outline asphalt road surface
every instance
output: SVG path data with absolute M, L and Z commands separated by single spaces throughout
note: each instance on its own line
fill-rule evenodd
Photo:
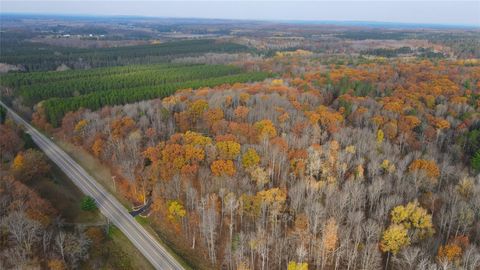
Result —
M 103 215 L 109 219 L 113 224 L 121 230 L 134 245 L 148 260 L 156 269 L 168 270 L 172 269 L 185 269 L 168 252 L 165 248 L 142 227 L 115 198 L 67 154 L 49 139 L 38 131 L 13 111 L 0 101 L 0 105 L 6 108 L 13 120 L 19 124 L 24 126 L 26 130 L 31 136 L 33 140 L 38 146 L 74 183 L 78 187 L 87 195 L 95 199 L 98 207 Z

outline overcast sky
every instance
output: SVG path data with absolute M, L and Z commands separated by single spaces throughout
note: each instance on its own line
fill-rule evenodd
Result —
M 480 0 L 472 1 L 339 1 L 241 1 L 157 1 L 153 0 L 147 1 L 120 1 L 116 0 L 98 1 L 85 0 L 81 1 L 75 0 L 68 0 L 46 1 L 39 0 L 21 1 L 10 1 L 0 0 L 0 13 L 70 14 L 93 15 L 131 15 L 171 17 L 246 19 L 275 20 L 323 20 L 346 21 L 367 21 L 413 23 L 426 23 L 460 25 L 471 25 L 480 26 Z

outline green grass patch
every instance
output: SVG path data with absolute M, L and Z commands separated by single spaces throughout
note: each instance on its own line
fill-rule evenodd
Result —
M 131 203 L 118 194 L 115 189 L 116 188 L 113 183 L 112 176 L 109 168 L 101 163 L 101 162 L 85 150 L 70 143 L 65 141 L 54 139 L 55 143 L 61 148 L 80 165 L 98 182 L 109 192 L 129 211 L 131 210 Z
M 57 166 L 52 163 L 52 169 L 50 177 L 43 177 L 31 182 L 31 187 L 38 192 L 41 197 L 47 200 L 56 208 L 67 223 L 97 223 L 102 222 L 101 216 L 98 212 L 82 211 L 81 208 L 81 201 L 84 195 Z
M 138 215 L 134 217 L 136 218 L 135 219 L 139 224 L 144 225 L 149 225 L 149 222 L 147 218 L 145 217 L 143 217 L 139 215 Z

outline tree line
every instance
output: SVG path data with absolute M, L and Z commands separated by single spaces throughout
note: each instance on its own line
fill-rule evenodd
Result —
M 173 68 L 174 64 L 161 63 L 163 64 L 147 65 L 130 65 L 126 66 L 104 67 L 93 69 L 67 70 L 62 72 L 50 71 L 28 72 L 19 72 L 13 73 L 13 72 L 2 75 L 1 85 L 5 86 L 17 88 L 24 86 L 67 80 L 81 78 L 92 78 L 117 74 L 127 74 L 136 71 L 136 72 L 149 69 L 161 69 L 169 66 Z
M 19 94 L 28 105 L 33 105 L 42 100 L 55 97 L 62 98 L 78 95 L 83 95 L 95 92 L 115 89 L 117 90 L 129 88 L 155 86 L 213 77 L 231 75 L 241 73 L 242 69 L 234 66 L 214 65 L 201 65 L 179 66 L 175 65 L 159 67 L 155 65 L 150 68 L 139 66 L 139 70 L 130 67 L 129 72 L 109 73 L 104 73 L 100 76 L 83 76 L 81 75 L 74 78 L 70 78 L 51 82 L 39 83 L 32 85 L 21 86 L 18 90 Z
M 188 80 L 181 82 L 167 83 L 156 86 L 140 87 L 138 88 L 114 89 L 92 93 L 81 96 L 66 98 L 51 98 L 42 103 L 45 115 L 50 123 L 56 128 L 65 114 L 70 111 L 75 111 L 81 108 L 86 108 L 94 110 L 101 108 L 108 105 L 117 105 L 122 104 L 155 98 L 162 98 L 172 94 L 179 89 L 191 88 L 210 87 L 223 84 L 233 84 L 239 82 L 245 82 L 260 81 L 268 77 L 270 73 L 262 72 L 249 72 L 232 75 L 217 76 L 208 76 L 203 79 Z
M 215 40 L 206 39 L 204 40 L 190 40 L 169 42 L 160 44 L 145 45 L 122 47 L 109 48 L 89 49 L 67 48 L 44 45 L 39 46 L 25 41 L 21 42 L 3 43 L 7 46 L 0 57 L 0 62 L 17 65 L 18 64 L 23 65 L 27 71 L 37 71 L 54 70 L 59 66 L 64 64 L 72 68 L 80 68 L 110 66 L 167 62 L 175 57 L 182 56 L 196 55 L 211 52 L 220 52 L 225 53 L 247 51 L 249 47 L 229 42 L 219 42 Z

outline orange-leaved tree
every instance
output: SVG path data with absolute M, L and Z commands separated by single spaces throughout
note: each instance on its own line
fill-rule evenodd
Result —
M 236 171 L 234 163 L 230 160 L 215 160 L 211 165 L 211 170 L 214 176 L 231 176 L 235 175 Z
M 440 171 L 436 164 L 434 160 L 417 159 L 412 162 L 409 166 L 409 171 L 411 172 L 424 171 L 428 177 L 434 178 L 438 178 L 440 175 Z

